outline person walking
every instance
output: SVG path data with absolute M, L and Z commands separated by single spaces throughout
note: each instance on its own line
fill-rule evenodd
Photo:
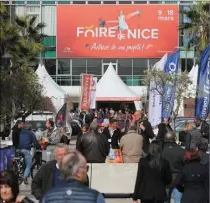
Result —
M 199 152 L 197 148 L 190 148 L 185 152 L 185 156 L 184 158 L 185 164 L 182 169 L 177 176 L 174 185 L 179 191 L 183 192 L 183 197 L 182 195 L 181 203 L 208 203 L 209 201 L 209 173 L 208 168 L 204 165 L 200 163 L 200 159 Z
M 143 139 L 143 151 L 145 155 L 149 152 L 148 151 L 150 143 L 150 139 L 153 139 L 155 136 L 150 122 L 149 121 L 144 119 L 144 113 L 141 111 L 136 111 L 133 116 L 133 118 L 132 122 L 136 124 L 137 126 L 137 132 L 142 135 Z
M 21 131 L 24 127 L 24 122 L 19 120 L 18 120 L 14 127 L 11 129 L 13 130 L 12 135 L 12 139 L 13 145 L 15 148 L 16 149 L 17 149 L 19 142 L 19 136 Z
M 47 120 L 46 123 L 46 128 L 47 128 L 45 132 L 44 131 L 44 136 L 43 140 L 47 143 L 46 153 L 47 157 L 47 161 L 53 160 L 54 158 L 54 151 L 55 145 L 59 143 L 60 141 L 60 137 L 58 129 L 54 126 L 54 122 L 51 120 Z
M 164 148 L 164 139 L 167 132 L 173 131 L 169 123 L 169 118 L 163 118 L 163 122 L 158 125 L 158 131 L 157 140 L 158 138 L 161 142 Z
M 60 143 L 64 143 L 68 145 L 69 143 L 68 137 L 66 136 L 66 132 L 64 127 L 60 127 L 59 130 L 60 139 Z
M 110 147 L 105 135 L 98 132 L 98 126 L 96 123 L 92 122 L 90 126 L 90 132 L 83 134 L 79 140 L 78 141 L 77 145 L 77 149 L 86 159 L 88 163 L 105 163 L 106 157 L 108 156 Z
M 176 142 L 176 136 L 174 132 L 172 131 L 167 133 L 166 133 L 164 141 L 165 144 L 162 153 L 162 157 L 169 162 L 171 171 L 172 173 L 172 182 L 175 180 L 177 175 L 184 165 L 184 156 L 185 150 L 179 146 Z M 171 192 L 174 202 L 175 203 L 180 203 L 182 195 L 181 191 L 180 193 L 175 187 L 172 192 L 171 190 L 170 192 L 171 185 L 169 185 L 168 188 L 169 189 L 168 200 L 170 203 Z
M 199 119 L 201 118 L 195 117 L 194 122 L 196 126 L 197 130 L 199 130 L 202 135 L 202 137 L 203 137 L 208 140 L 208 144 L 210 140 L 209 139 L 209 124 L 204 120 Z
M 95 190 L 91 189 L 84 185 L 85 180 L 86 182 L 88 169 L 87 163 L 85 159 L 80 152 L 72 152 L 66 155 L 65 155 L 61 162 L 60 166 L 61 176 L 64 181 L 65 182 L 61 185 L 57 186 L 45 194 L 41 202 L 44 203 L 64 203 L 68 202 L 75 203 L 105 203 L 105 201 L 101 193 Z
M 135 124 L 131 124 L 127 133 L 121 138 L 120 143 L 120 148 L 122 152 L 123 160 L 124 163 L 138 163 L 142 155 L 143 140 L 142 136 L 137 133 L 137 127 Z
M 162 147 L 160 142 L 155 140 L 156 141 L 151 142 L 148 152 L 148 154 L 145 158 L 141 158 L 139 162 L 138 167 L 136 182 L 133 196 L 133 200 L 135 203 L 139 202 L 136 200 L 140 199 L 142 203 L 164 203 L 165 200 L 167 200 L 166 189 L 166 185 L 170 184 L 172 180 L 172 176 L 170 168 L 170 166 L 167 160 L 163 159 L 161 155 L 162 151 Z
M 112 149 L 119 149 L 119 144 L 121 137 L 121 132 L 119 128 L 118 129 L 117 121 L 116 119 L 112 119 L 110 120 L 110 124 L 109 126 L 104 128 L 103 133 L 106 137 L 111 146 Z
M 69 152 L 69 149 L 67 145 L 62 143 L 60 143 L 56 145 L 55 150 L 55 160 L 52 160 L 43 165 L 36 174 L 32 181 L 31 188 L 31 192 L 34 197 L 38 200 L 40 200 L 46 192 L 57 185 L 60 185 L 62 182 L 63 181 L 59 179 L 60 173 L 59 166 L 63 157 Z
M 204 165 L 209 168 L 209 154 L 207 153 L 208 149 L 208 141 L 204 138 L 202 138 L 200 144 L 199 143 L 198 147 L 200 158 L 200 163 Z
M 25 123 L 24 128 L 20 133 L 19 138 L 19 143 L 17 149 L 21 151 L 24 155 L 25 163 L 26 163 L 26 167 L 24 173 L 24 184 L 28 184 L 28 182 L 27 178 L 29 177 L 30 173 L 30 171 L 32 163 L 32 157 L 30 153 L 32 147 L 38 148 L 40 147 L 39 144 L 36 139 L 35 135 L 31 130 L 31 124 L 27 123 Z

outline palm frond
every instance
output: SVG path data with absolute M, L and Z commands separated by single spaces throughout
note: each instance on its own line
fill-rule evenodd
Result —
M 32 26 L 34 25 L 37 18 L 36 16 L 32 16 L 32 17 L 29 22 L 29 25 Z

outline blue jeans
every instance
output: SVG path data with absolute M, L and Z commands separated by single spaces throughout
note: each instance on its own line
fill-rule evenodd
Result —
M 181 202 L 182 194 L 183 193 L 181 193 L 175 188 L 174 190 L 173 188 L 172 194 L 172 198 L 173 196 L 174 203 L 180 203 Z
M 24 177 L 29 177 L 31 167 L 32 163 L 32 158 L 30 152 L 30 150 L 22 149 L 21 148 L 21 152 L 24 154 L 25 158 L 26 168 L 24 172 Z

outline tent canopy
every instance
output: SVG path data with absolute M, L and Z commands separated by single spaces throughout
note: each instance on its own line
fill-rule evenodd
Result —
M 136 95 L 121 79 L 117 74 L 113 67 L 111 63 L 110 63 L 108 68 L 107 70 L 97 84 L 96 93 L 96 101 L 139 101 L 141 98 Z
M 199 69 L 198 65 L 195 65 L 195 67 L 194 65 L 188 75 L 192 82 L 192 83 L 188 88 L 188 90 L 186 94 L 185 93 L 186 98 L 195 98 L 196 96 L 197 81 L 198 75 L 198 67 Z
M 58 112 L 63 105 L 65 101 L 66 93 L 51 77 L 46 70 L 44 65 L 39 65 L 38 69 L 36 70 L 36 74 L 37 74 L 39 79 L 39 83 L 43 86 L 43 95 L 50 98 L 57 112 Z

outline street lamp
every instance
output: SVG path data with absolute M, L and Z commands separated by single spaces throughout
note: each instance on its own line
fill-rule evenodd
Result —
M 13 66 L 11 58 L 12 59 L 13 58 L 12 55 L 11 55 L 7 53 L 3 55 L 2 58 L 8 60 L 9 60 L 10 64 L 9 68 L 10 67 L 11 68 Z

